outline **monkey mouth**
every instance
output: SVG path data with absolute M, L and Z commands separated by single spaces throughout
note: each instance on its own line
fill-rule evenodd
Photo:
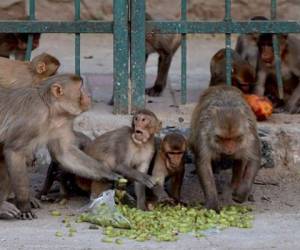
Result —
M 148 138 L 147 133 L 146 133 L 143 131 L 139 129 L 136 129 L 134 132 L 133 136 L 135 141 L 137 141 L 143 143 L 147 142 L 148 140 Z

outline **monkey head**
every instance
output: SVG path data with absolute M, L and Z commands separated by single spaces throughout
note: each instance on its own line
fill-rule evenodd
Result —
M 235 86 L 241 90 L 242 90 L 242 92 L 246 94 L 251 93 L 254 88 L 255 82 L 256 81 L 255 76 L 255 71 L 253 67 L 247 62 L 246 61 L 240 65 L 237 65 L 235 62 L 232 66 L 232 85 Z
M 85 111 L 89 109 L 91 105 L 91 99 L 88 95 L 84 87 L 82 79 L 78 76 L 70 74 L 66 74 L 62 75 L 56 75 L 49 78 L 41 83 L 41 89 L 44 86 L 48 87 L 50 90 L 51 101 L 53 102 L 53 108 L 52 112 L 58 112 L 74 116 L 76 116 Z
M 33 72 L 35 72 L 40 78 L 44 79 L 55 74 L 60 66 L 60 63 L 58 59 L 51 55 L 46 53 L 43 53 L 33 58 L 31 62 Z
M 165 164 L 167 168 L 170 172 L 174 172 L 179 169 L 178 168 L 182 166 L 182 162 L 184 157 L 184 155 L 187 149 L 187 142 L 184 136 L 178 133 L 171 133 L 167 135 L 166 135 L 162 141 L 161 143 L 161 147 L 160 151 L 163 158 L 165 162 Z
M 160 131 L 161 127 L 161 123 L 153 112 L 149 111 L 150 110 L 143 109 L 143 110 L 136 111 L 138 112 L 133 116 L 132 123 L 132 132 L 133 130 L 132 138 L 136 143 L 140 144 L 148 142 L 155 134 L 156 133 Z
M 268 33 L 269 34 L 261 34 L 258 39 L 257 45 L 259 50 L 259 55 L 261 60 L 264 64 L 265 66 L 269 67 L 273 67 L 275 62 L 275 58 L 273 48 L 273 35 Z M 280 35 L 280 40 L 279 38 L 280 46 L 280 51 L 281 59 L 282 59 L 287 49 L 287 35 Z
M 246 134 L 250 133 L 246 116 L 239 107 L 233 108 L 226 108 L 218 107 L 212 110 L 212 128 L 210 132 L 207 136 L 210 138 L 208 138 L 209 146 L 218 154 L 222 154 L 230 156 L 238 154 L 242 150 L 243 150 L 247 143 L 246 138 L 247 138 Z

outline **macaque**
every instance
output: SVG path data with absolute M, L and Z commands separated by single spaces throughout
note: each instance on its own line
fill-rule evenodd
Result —
M 181 40 L 181 36 L 178 34 L 162 34 L 151 32 L 146 34 L 145 41 L 146 39 L 146 48 L 145 63 L 147 63 L 148 58 L 151 53 L 159 53 L 157 76 L 154 84 L 155 85 L 145 90 L 146 94 L 150 96 L 159 96 L 165 88 L 167 84 L 168 73 L 171 65 L 172 59 L 177 50 L 180 45 Z M 146 20 L 153 20 L 153 18 L 146 12 Z M 109 105 L 113 105 L 113 95 L 110 101 L 109 100 Z
M 0 36 L 0 56 L 3 57 L 9 58 L 10 55 L 13 54 L 15 55 L 15 59 L 24 61 L 27 47 L 28 35 L 30 34 L 24 33 L 1 33 Z M 34 33 L 33 36 L 32 50 L 36 49 L 39 45 L 39 42 L 41 34 L 39 33 Z
M 281 73 L 283 82 L 284 98 L 285 109 L 290 113 L 300 113 L 300 87 L 299 83 L 300 77 L 300 60 L 298 55 L 300 54 L 300 45 L 299 47 L 300 40 L 296 36 L 292 35 L 280 35 L 279 38 L 280 47 L 281 67 Z M 273 35 L 271 34 L 261 34 L 258 39 L 259 57 L 257 79 L 257 83 L 256 94 L 261 95 L 270 95 L 266 91 L 266 85 L 271 83 L 267 83 L 267 79 L 274 79 L 275 81 L 272 83 L 276 89 L 278 94 L 278 90 L 276 82 L 275 59 L 272 43 Z
M 249 34 L 244 34 L 239 36 L 236 44 L 235 51 L 240 55 L 242 59 L 246 60 L 255 70 L 257 69 L 258 53 L 257 41 L 259 37 L 259 33 L 253 33 Z M 249 20 L 254 21 L 265 21 L 269 19 L 263 16 L 256 16 L 252 18 Z
M 184 165 L 184 156 L 186 152 L 187 148 L 187 142 L 183 135 L 176 133 L 170 133 L 164 137 L 164 138 L 161 142 L 159 150 L 156 155 L 152 172 L 152 176 L 157 180 L 158 184 L 153 188 L 153 192 L 157 198 L 158 202 L 169 201 L 174 202 L 172 201 L 180 202 L 180 194 L 185 170 Z M 171 197 L 169 197 L 168 193 L 165 191 L 164 186 L 167 177 L 171 177 Z
M 7 88 L 13 88 L 34 85 L 36 85 L 43 80 L 55 74 L 60 66 L 60 62 L 54 56 L 44 53 L 43 53 L 33 58 L 31 62 L 25 62 L 16 60 L 12 60 L 5 58 L 0 58 L 0 86 Z
M 255 73 L 254 69 L 246 60 L 242 59 L 238 53 L 231 49 L 230 48 L 232 60 L 232 70 L 231 75 L 232 81 L 232 85 L 240 89 L 246 94 L 253 93 L 255 86 Z M 209 86 L 213 86 L 227 83 L 226 82 L 226 49 L 221 49 L 213 56 L 210 63 L 210 67 L 211 77 Z
M 53 76 L 43 81 L 40 85 L 13 89 L 0 88 L 0 144 L 3 148 L 2 153 L 4 156 L 5 164 L 0 164 L 0 217 L 11 218 L 32 219 L 36 217 L 31 208 L 30 203 L 29 180 L 26 165 L 27 159 L 33 159 L 34 153 L 40 145 L 47 145 L 51 153 L 60 164 L 64 168 L 70 172 L 90 179 L 99 180 L 104 178 L 114 180 L 120 178 L 120 175 L 115 173 L 103 164 L 90 157 L 80 150 L 75 142 L 72 126 L 74 118 L 83 112 L 89 109 L 91 105 L 90 97 L 87 95 L 81 78 L 75 75 L 69 74 L 62 74 Z M 16 195 L 16 206 L 6 200 L 11 190 Z
M 150 96 L 159 96 L 166 86 L 167 83 L 168 73 L 171 65 L 172 59 L 175 53 L 180 45 L 181 40 L 181 36 L 178 34 L 160 34 L 152 32 L 146 34 L 146 63 L 148 58 L 149 54 L 154 53 L 159 53 L 157 78 L 156 79 L 153 87 L 146 89 L 146 93 Z M 146 20 L 153 20 L 153 18 L 146 12 Z
M 232 197 L 234 201 L 241 203 L 247 200 L 251 192 L 253 181 L 260 167 L 261 152 L 260 151 L 260 143 L 257 131 L 256 119 L 254 114 L 249 106 L 244 99 L 242 92 L 235 87 L 229 86 L 221 85 L 219 86 L 209 87 L 200 97 L 199 101 L 193 112 L 191 122 L 191 132 L 189 142 L 191 149 L 195 156 L 196 167 L 198 176 L 204 192 L 205 200 L 205 207 L 219 211 L 220 207 L 216 185 L 213 173 L 213 166 L 215 162 L 226 158 L 232 160 L 232 177 L 231 181 Z

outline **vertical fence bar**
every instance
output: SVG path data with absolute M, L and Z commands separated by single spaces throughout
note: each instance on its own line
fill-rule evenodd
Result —
M 132 94 L 132 110 L 135 110 L 144 107 L 145 103 L 145 0 L 131 0 L 131 68 Z
M 128 113 L 128 94 L 132 94 L 128 92 L 128 61 L 129 51 L 128 29 L 128 4 L 127 0 L 114 0 L 113 4 L 114 28 L 114 35 L 113 33 L 114 41 L 114 63 L 113 61 L 114 69 L 114 113 Z
M 232 68 L 231 49 L 231 33 L 226 33 L 225 43 L 226 49 L 226 83 L 227 85 L 231 85 L 231 72 Z M 229 26 L 231 23 L 231 0 L 225 0 L 225 21 L 227 22 L 227 26 Z
M 186 104 L 187 94 L 187 75 L 186 71 L 187 65 L 187 52 L 186 35 L 186 31 L 185 29 L 185 33 L 182 33 L 181 40 L 181 104 Z M 181 3 L 181 21 L 186 21 L 187 19 L 187 5 L 186 0 L 182 0 Z
M 273 44 L 275 59 L 275 67 L 277 83 L 279 95 L 279 98 L 282 99 L 284 98 L 283 84 L 282 80 L 281 71 L 281 63 L 280 52 L 279 45 L 280 47 L 279 41 L 277 33 L 276 35 L 273 35 Z M 277 15 L 276 11 L 277 5 L 277 1 L 275 0 L 271 0 L 271 19 L 274 20 L 275 20 Z
M 78 75 L 80 75 L 80 33 L 75 33 L 75 73 Z M 80 0 L 74 0 L 75 14 L 75 21 L 79 21 L 80 19 Z
M 26 50 L 25 60 L 28 61 L 30 61 L 32 49 L 33 41 L 33 36 L 34 35 L 30 34 L 29 33 L 28 38 Z M 29 19 L 31 20 L 35 20 L 35 0 L 29 0 Z

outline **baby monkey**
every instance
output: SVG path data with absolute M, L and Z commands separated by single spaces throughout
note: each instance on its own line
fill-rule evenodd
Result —
M 187 142 L 184 136 L 178 133 L 170 133 L 164 137 L 160 144 L 160 147 L 156 155 L 152 172 L 152 176 L 154 177 L 158 184 L 153 189 L 153 193 L 157 198 L 158 202 L 180 202 L 180 194 L 185 170 L 184 165 L 185 165 L 184 158 L 187 148 Z M 170 192 L 171 198 L 164 188 L 164 185 L 167 178 L 171 178 L 171 190 Z

